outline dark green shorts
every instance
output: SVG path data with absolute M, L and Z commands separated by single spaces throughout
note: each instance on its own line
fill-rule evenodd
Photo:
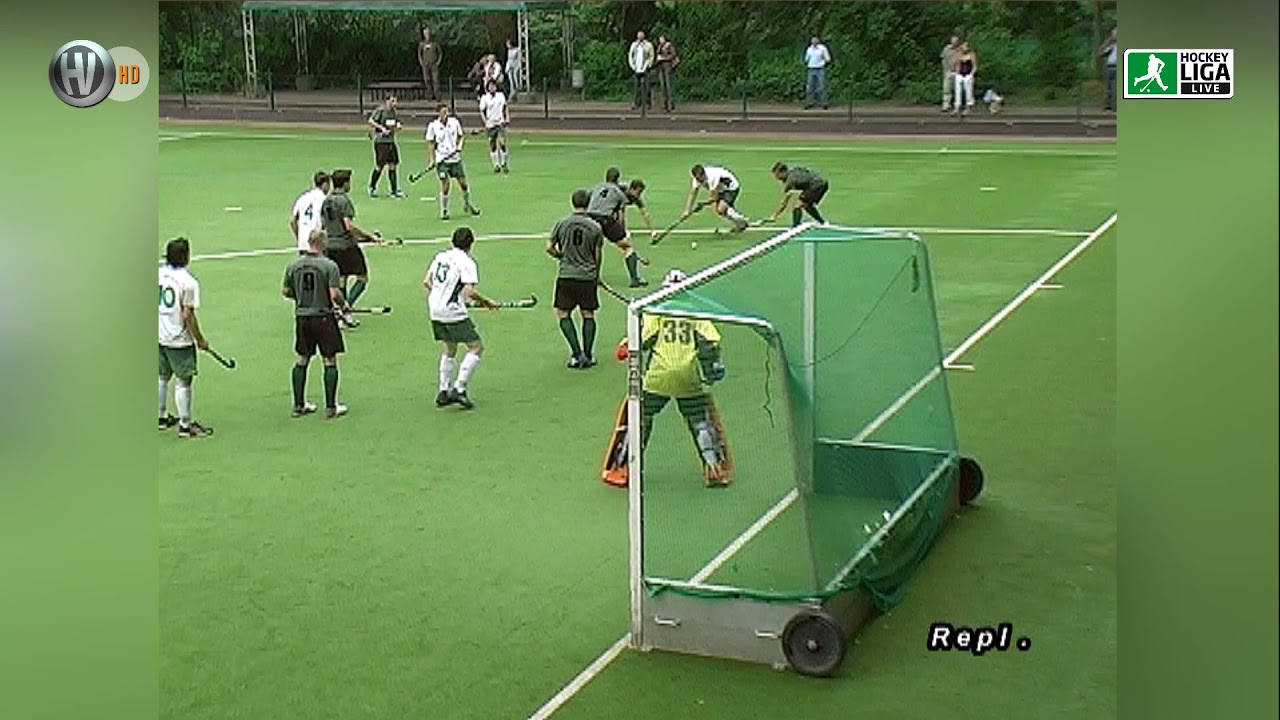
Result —
M 441 163 L 437 164 L 437 172 L 439 179 L 446 180 L 450 178 L 461 179 L 465 179 L 466 176 L 462 161 L 451 163 Z
M 448 323 L 432 320 L 432 327 L 434 339 L 441 342 L 467 344 L 480 342 L 480 337 L 474 323 L 469 317 L 463 320 Z
M 501 125 L 497 125 L 487 129 L 488 138 L 492 141 L 500 139 L 505 139 L 505 127 Z
M 724 203 L 729 207 L 733 207 L 740 191 L 740 188 L 731 190 L 723 189 L 718 192 L 718 201 Z
M 195 346 L 176 348 L 159 345 L 159 376 L 166 378 L 173 376 L 183 379 L 188 379 L 198 374 L 197 365 L 197 355 Z

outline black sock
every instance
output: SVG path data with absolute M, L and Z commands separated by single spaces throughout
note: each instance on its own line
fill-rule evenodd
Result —
M 582 322 L 582 327 L 583 345 L 585 353 L 588 357 L 594 357 L 593 351 L 596 334 L 596 321 L 592 318 L 584 318 Z
M 338 384 L 338 369 L 336 365 L 326 365 L 324 368 L 324 380 L 326 404 L 326 408 L 331 410 L 336 408 L 336 396 Z
M 558 321 L 561 331 L 568 343 L 573 357 L 577 358 L 583 353 L 579 344 L 577 330 L 571 317 L 566 317 Z
M 792 211 L 792 227 L 798 226 L 801 222 L 802 216 L 802 211 L 798 208 L 794 208 Z
M 813 206 L 807 206 L 803 209 L 811 216 L 820 223 L 826 223 L 819 211 L 817 207 Z
M 305 397 L 305 386 L 307 378 L 307 367 L 295 363 L 292 368 L 291 377 L 294 402 L 294 406 L 299 408 L 303 406 Z
M 371 190 L 372 189 L 376 189 L 381 175 L 381 171 L 380 168 L 375 168 L 372 172 L 369 186 Z
M 638 258 L 636 254 L 633 253 L 625 256 L 624 261 L 629 274 L 630 274 L 631 280 L 635 281 L 639 280 L 638 267 Z
M 388 170 L 388 175 L 391 191 L 393 194 L 398 192 L 398 187 L 397 168 L 392 168 Z

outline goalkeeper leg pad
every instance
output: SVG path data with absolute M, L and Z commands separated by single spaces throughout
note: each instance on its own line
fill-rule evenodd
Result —
M 725 431 L 718 410 L 711 395 L 704 397 L 705 410 L 702 418 L 691 422 L 690 427 L 701 461 L 704 479 L 708 487 L 723 487 L 730 484 L 733 467 L 732 459 Z
M 628 483 L 628 406 L 625 399 L 620 405 L 612 434 L 604 456 L 602 475 L 603 482 L 616 487 L 626 487 Z

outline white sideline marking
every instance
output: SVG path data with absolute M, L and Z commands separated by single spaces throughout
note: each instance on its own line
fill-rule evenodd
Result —
M 970 372 L 975 371 L 975 366 L 971 364 L 949 364 L 944 367 L 950 370 L 966 371 Z
M 978 189 L 982 192 L 995 192 L 998 188 L 994 186 L 983 186 Z
M 908 148 L 876 147 L 871 145 L 857 146 L 834 143 L 829 146 L 799 145 L 786 147 L 788 152 L 828 152 L 877 155 L 924 155 L 935 156 L 941 152 L 951 155 L 990 155 L 1037 156 L 1071 158 L 1117 158 L 1117 153 L 1048 148 L 986 148 L 982 147 L 960 148 Z M 579 147 L 606 152 L 616 150 L 705 150 L 755 152 L 755 149 L 737 144 L 707 143 L 615 143 L 588 141 L 553 140 L 521 141 L 520 147 Z M 368 142 L 368 138 L 353 128 L 352 135 L 341 134 L 342 131 L 307 133 L 288 133 L 217 131 L 206 131 L 160 136 L 161 141 L 215 137 L 230 139 L 263 140 Z
M 890 232 L 909 232 L 925 235 L 985 236 L 1073 237 L 1087 237 L 1089 232 L 1049 229 L 996 228 L 988 229 L 909 227 L 875 227 L 869 229 Z M 238 251 L 215 252 L 193 256 L 192 261 L 226 259 L 284 254 L 295 252 L 295 247 Z M 482 236 L 476 239 L 482 241 L 538 240 L 547 238 L 547 233 L 513 233 Z M 452 236 L 443 236 L 435 238 L 404 238 L 404 245 L 435 245 L 449 242 Z M 675 229 L 671 234 L 696 235 L 709 234 L 709 229 Z M 757 231 L 780 232 L 783 228 L 777 226 L 748 227 L 744 232 Z
M 1040 289 L 1049 290 L 1055 290 L 1062 289 L 1063 285 L 1059 284 L 1049 283 L 1045 283 L 1040 286 Z
M 244 209 L 239 206 L 228 206 L 223 209 L 228 212 L 240 212 Z
M 1113 214 L 1083 239 L 1005 306 L 977 329 L 943 360 L 943 367 L 955 365 L 955 361 L 993 330 L 1049 279 L 1059 272 L 1091 245 L 1117 221 L 1117 212 Z M 529 720 L 545 720 L 611 663 L 630 640 L 630 632 L 623 636 L 535 713 Z M 797 499 L 799 493 L 794 488 L 780 500 L 694 576 L 692 582 L 706 579 Z M 941 372 L 939 368 L 934 368 L 875 419 L 854 438 L 853 442 L 862 442 L 877 429 Z

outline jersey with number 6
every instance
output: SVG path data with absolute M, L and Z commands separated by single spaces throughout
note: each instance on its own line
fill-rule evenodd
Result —
M 642 382 L 644 391 L 675 398 L 693 397 L 703 393 L 701 368 L 698 357 L 698 340 L 715 344 L 720 343 L 720 336 L 714 325 L 708 321 L 655 315 L 645 315 L 642 327 L 642 345 L 651 346 Z
M 194 309 L 199 308 L 199 284 L 187 269 L 161 265 L 159 269 L 159 344 L 166 347 L 183 348 L 192 346 L 194 341 L 182 318 L 182 309 L 186 307 Z
M 296 201 L 293 210 L 293 217 L 297 223 L 297 237 L 298 249 L 304 251 L 309 249 L 309 239 L 312 231 L 321 226 L 321 209 L 326 196 L 325 192 L 319 188 L 313 188 L 300 196 Z
M 599 224 L 584 214 L 576 212 L 557 222 L 551 233 L 551 242 L 560 254 L 559 277 L 564 279 L 595 280 L 599 277 L 599 254 L 604 242 L 604 236 Z
M 473 258 L 466 252 L 456 247 L 439 252 L 429 266 L 427 276 L 431 284 L 428 300 L 428 307 L 431 320 L 448 323 L 457 322 L 468 318 L 469 314 L 462 293 L 465 285 L 474 285 L 478 283 L 478 268 Z

